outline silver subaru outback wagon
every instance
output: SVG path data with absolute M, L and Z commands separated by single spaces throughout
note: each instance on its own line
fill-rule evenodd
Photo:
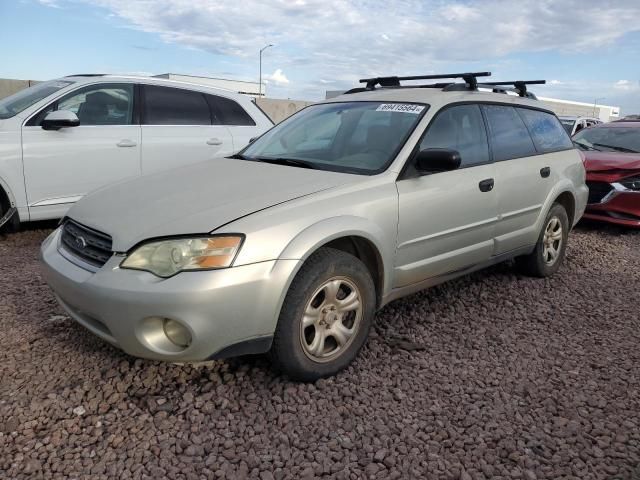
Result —
M 349 365 L 364 344 L 377 309 L 395 299 L 511 257 L 526 274 L 548 277 L 561 267 L 570 230 L 582 215 L 588 194 L 582 160 L 556 116 L 544 108 L 526 88 L 533 82 L 479 83 L 482 73 L 425 76 L 411 79 L 452 79 L 445 83 L 403 86 L 401 76 L 366 79 L 367 87 L 353 89 L 340 97 L 306 108 L 258 138 L 239 154 L 115 184 L 98 190 L 80 200 L 41 246 L 47 280 L 67 314 L 98 336 L 134 356 L 177 362 L 199 361 L 268 351 L 275 366 L 293 378 L 309 380 L 332 375 Z

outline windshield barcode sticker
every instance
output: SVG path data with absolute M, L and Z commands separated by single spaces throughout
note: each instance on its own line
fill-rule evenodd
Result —
M 424 106 L 420 105 L 410 104 L 380 104 L 376 110 L 376 111 L 391 112 L 396 112 L 416 114 L 420 114 L 424 110 Z

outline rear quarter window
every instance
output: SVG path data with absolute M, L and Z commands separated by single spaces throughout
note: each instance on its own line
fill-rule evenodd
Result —
M 543 153 L 574 148 L 573 145 L 567 133 L 555 115 L 545 112 L 524 108 L 517 109 L 529 130 L 537 151 Z
M 235 101 L 220 96 L 205 94 L 206 98 L 212 111 L 214 118 L 218 124 L 233 126 L 255 126 L 256 124 L 250 115 Z

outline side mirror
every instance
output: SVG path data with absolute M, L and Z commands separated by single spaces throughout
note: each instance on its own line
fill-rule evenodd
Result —
M 424 173 L 435 173 L 455 170 L 459 168 L 461 164 L 461 158 L 459 153 L 457 150 L 438 148 L 429 148 L 418 152 L 416 160 L 416 166 L 419 172 Z
M 58 130 L 62 128 L 73 127 L 79 126 L 80 122 L 76 114 L 67 110 L 59 110 L 57 111 L 53 111 L 47 114 L 41 123 L 41 127 L 45 130 Z

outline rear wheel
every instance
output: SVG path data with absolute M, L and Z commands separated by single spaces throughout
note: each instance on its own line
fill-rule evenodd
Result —
M 567 214 L 565 208 L 559 204 L 554 204 L 550 210 L 545 220 L 535 248 L 531 254 L 517 258 L 516 261 L 519 268 L 523 273 L 533 276 L 542 277 L 546 277 L 555 273 L 560 267 L 564 259 L 566 250 L 569 228 L 569 223 Z
M 310 381 L 335 374 L 347 366 L 355 358 L 366 339 L 375 314 L 375 287 L 366 266 L 357 258 L 342 251 L 329 248 L 322 248 L 312 255 L 305 263 L 294 279 L 286 296 L 278 322 L 270 355 L 275 366 L 296 380 Z

